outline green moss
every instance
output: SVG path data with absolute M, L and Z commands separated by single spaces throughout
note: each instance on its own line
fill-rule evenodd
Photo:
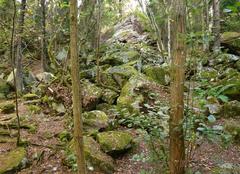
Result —
M 2 96 L 2 98 L 6 98 L 7 95 L 10 91 L 10 86 L 6 83 L 8 82 L 3 81 L 5 80 L 0 79 L 0 92 Z
M 85 135 L 84 140 L 84 148 L 85 156 L 88 166 L 89 167 L 93 168 L 96 171 L 101 171 L 107 174 L 111 174 L 114 172 L 115 164 L 114 166 L 114 161 L 111 157 L 104 153 L 102 151 L 98 143 L 91 137 L 86 137 Z M 73 152 L 74 150 L 73 144 L 74 146 L 73 139 L 70 143 L 70 148 Z
M 3 103 L 5 104 L 1 104 L 0 108 L 2 113 L 7 114 L 13 113 L 15 110 L 15 105 L 12 103 Z
M 237 143 L 240 143 L 240 121 L 232 120 L 228 120 L 230 121 L 226 121 L 224 125 L 224 127 L 225 131 L 226 131 L 232 135 L 234 139 Z
M 90 134 L 94 134 L 98 132 L 98 130 L 102 129 L 106 129 L 108 127 L 109 123 L 109 118 L 104 112 L 97 110 L 96 110 L 89 112 L 85 112 L 83 115 L 83 117 L 84 129 L 85 133 L 92 135 Z
M 110 104 L 110 105 L 115 103 L 117 97 L 119 96 L 117 92 L 116 94 L 116 92 L 109 89 L 105 89 L 103 92 L 102 100 L 109 104 Z
M 108 131 L 110 132 L 105 132 L 97 134 L 97 140 L 99 143 L 103 151 L 109 153 L 113 154 L 113 153 L 117 152 L 121 152 L 130 148 L 133 138 L 128 132 L 118 131 Z
M 169 83 L 170 76 L 168 70 L 168 68 L 159 66 L 148 66 L 144 68 L 143 71 L 146 75 L 159 84 L 164 85 L 168 85 Z
M 26 152 L 25 148 L 21 147 L 19 147 L 7 153 L 5 153 L 0 155 L 0 174 L 2 174 L 8 172 L 13 172 L 18 169 L 21 165 L 23 160 L 26 156 Z
M 240 117 L 240 102 L 235 100 L 224 104 L 223 108 L 223 112 L 222 112 L 224 117 L 229 118 L 231 118 Z
M 142 94 L 138 93 L 139 88 L 150 83 L 149 79 L 144 75 L 142 74 L 137 74 L 139 75 L 132 76 L 129 80 L 124 86 L 121 91 L 121 93 L 117 100 L 117 104 L 119 108 L 124 107 L 128 108 L 131 112 L 139 112 L 139 110 L 140 104 L 144 102 L 144 98 Z
M 39 98 L 38 95 L 37 95 L 33 93 L 28 93 L 27 95 L 26 93 L 23 97 L 23 99 L 27 101 L 37 99 Z
M 31 105 L 33 104 L 27 106 L 28 110 L 32 113 L 40 113 L 41 109 L 42 108 L 36 105 Z

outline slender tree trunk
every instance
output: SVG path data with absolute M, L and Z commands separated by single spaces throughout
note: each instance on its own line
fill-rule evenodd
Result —
M 213 0 L 213 31 L 212 31 L 214 36 L 213 49 L 214 52 L 219 52 L 220 50 L 220 0 Z
M 186 45 L 185 41 L 186 23 L 186 9 L 184 0 L 173 0 L 172 12 L 172 16 L 173 22 L 172 26 L 173 30 L 172 29 L 172 34 L 173 48 L 172 46 L 173 53 L 172 55 L 173 59 L 171 64 L 172 70 L 171 96 L 171 109 L 170 124 L 169 122 L 170 128 L 170 174 L 184 174 L 185 170 L 185 156 L 184 135 L 183 130 L 184 108 L 184 72 L 185 66 L 184 68 L 186 53 Z
M 42 29 L 41 34 L 42 34 L 41 39 L 41 55 L 42 67 L 43 71 L 49 71 L 49 62 L 47 46 L 46 29 L 46 2 L 45 0 L 41 0 L 41 31 Z
M 15 65 L 16 69 L 16 87 L 18 92 L 21 93 L 23 89 L 23 74 L 22 59 L 23 55 L 22 54 L 22 39 L 24 24 L 25 13 L 26 7 L 26 0 L 22 0 L 21 2 L 20 13 L 18 26 L 18 30 L 17 45 Z
M 86 169 L 84 153 L 83 134 L 82 111 L 81 99 L 80 80 L 79 71 L 78 50 L 78 40 L 77 19 L 78 11 L 77 0 L 70 0 L 70 46 L 71 66 L 72 87 L 73 97 L 73 106 L 74 126 L 74 139 L 76 152 L 78 169 L 78 173 L 81 174 L 86 174 Z
M 20 131 L 20 119 L 18 111 L 18 94 L 16 82 L 16 78 L 14 65 L 14 60 L 15 54 L 14 43 L 15 27 L 16 14 L 17 12 L 16 6 L 16 2 L 17 1 L 13 0 L 14 12 L 12 20 L 12 30 L 11 37 L 10 50 L 11 62 L 13 74 L 15 90 L 15 99 L 16 109 L 17 125 L 18 132 L 17 133 L 17 146 L 21 145 L 20 144 L 20 136 L 21 138 Z
M 100 83 L 100 71 L 99 62 L 100 57 L 99 53 L 100 49 L 100 45 L 101 29 L 101 0 L 98 0 L 98 8 L 97 23 L 96 41 L 96 57 L 97 67 L 96 80 L 99 85 Z

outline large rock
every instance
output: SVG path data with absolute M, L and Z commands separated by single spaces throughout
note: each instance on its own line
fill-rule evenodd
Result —
M 106 132 L 98 133 L 97 136 L 97 141 L 98 141 L 100 145 L 102 150 L 107 153 L 114 155 L 116 153 L 120 153 L 125 151 L 130 148 L 131 148 L 132 144 L 133 137 L 132 136 L 130 133 L 122 131 L 108 131 L 110 132 Z
M 23 147 L 19 147 L 9 152 L 1 154 L 0 157 L 0 174 L 7 173 L 14 173 L 20 168 L 24 165 L 24 161 L 26 161 L 26 151 Z
M 41 81 L 47 84 L 50 84 L 56 77 L 51 73 L 47 72 L 43 72 L 36 75 L 37 80 Z
M 8 76 L 7 79 L 7 83 L 12 86 L 14 86 L 14 74 L 15 73 L 16 76 L 16 70 L 17 69 L 15 69 L 13 74 L 13 71 L 11 71 L 11 72 Z
M 159 84 L 164 85 L 168 85 L 170 82 L 170 76 L 169 72 L 168 67 L 156 66 L 146 66 L 145 68 L 144 66 L 143 72 L 150 78 Z
M 226 122 L 224 124 L 224 130 L 231 134 L 234 140 L 238 143 L 240 143 L 240 121 L 234 120 L 226 120 Z
M 7 102 L 8 103 L 4 103 L 0 105 L 1 112 L 5 114 L 9 114 L 14 112 L 15 110 L 15 105 L 13 103 Z
M 236 117 L 240 117 L 240 102 L 235 100 L 224 104 L 223 108 L 223 112 L 222 112 L 224 116 L 225 117 L 227 118 L 232 117 L 232 118 Z
M 139 112 L 140 108 L 140 106 L 144 101 L 144 97 L 142 93 L 138 90 L 142 90 L 140 89 L 148 86 L 148 85 L 152 83 L 145 75 L 139 73 L 138 75 L 132 76 L 129 80 L 124 86 L 121 91 L 121 93 L 118 99 L 117 100 L 117 105 L 120 107 L 127 108 L 132 112 Z
M 83 80 L 82 83 L 82 103 L 84 110 L 88 110 L 87 111 L 95 109 L 97 104 L 98 104 L 102 96 L 102 89 L 87 80 Z
M 138 74 L 137 70 L 133 67 L 128 65 L 123 65 L 119 66 L 115 66 L 108 69 L 103 73 L 105 73 L 111 76 L 113 80 L 117 83 L 118 86 L 122 87 L 127 81 L 131 76 Z
M 109 125 L 109 118 L 103 111 L 95 110 L 94 111 L 86 112 L 83 115 L 83 117 L 84 131 L 91 135 L 96 133 L 101 129 L 106 129 Z
M 109 174 L 113 174 L 114 172 L 115 165 L 114 164 L 114 160 L 108 155 L 104 153 L 101 149 L 99 144 L 91 137 L 86 137 L 85 135 L 84 140 L 84 151 L 86 160 L 89 168 L 93 169 L 95 171 L 101 171 L 104 173 Z M 73 143 L 74 144 L 72 140 L 70 143 L 70 149 L 71 149 L 74 151 Z
M 1 79 L 0 80 L 0 98 L 6 98 L 7 94 L 10 92 L 10 88 L 9 84 L 5 81 Z
M 118 93 L 109 89 L 105 89 L 103 92 L 102 99 L 103 101 L 111 105 L 112 104 L 114 104 L 116 100 L 119 95 Z
M 113 66 L 124 64 L 125 64 L 131 61 L 137 60 L 140 56 L 138 52 L 132 49 L 133 50 L 129 49 L 122 49 L 115 51 L 116 52 L 109 53 L 104 56 L 100 59 L 100 63 L 103 64 L 109 64 Z

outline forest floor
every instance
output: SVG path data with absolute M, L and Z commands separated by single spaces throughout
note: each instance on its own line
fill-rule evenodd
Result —
M 25 129 L 21 129 L 21 133 L 22 139 L 28 141 L 27 152 L 27 157 L 29 164 L 26 168 L 18 172 L 20 174 L 28 174 L 57 173 L 61 174 L 74 173 L 64 164 L 65 154 L 65 147 L 59 139 L 58 134 L 67 128 L 67 118 L 60 116 L 42 114 L 33 114 L 28 111 L 23 101 L 20 101 L 19 108 L 19 114 L 21 118 L 26 117 L 28 121 L 27 124 L 36 126 L 36 130 L 33 133 Z M 240 165 L 240 147 L 236 145 L 231 145 L 226 148 L 223 147 L 219 144 L 204 139 L 198 142 L 198 147 L 194 150 L 194 154 L 189 165 L 196 171 L 200 171 L 204 174 L 209 174 L 213 173 L 213 170 L 221 164 L 227 164 L 225 163 Z M 134 128 L 131 131 L 135 138 L 141 139 L 136 148 L 129 153 L 116 159 L 116 166 L 117 166 L 115 174 L 136 174 L 144 171 L 147 173 L 151 173 L 152 169 L 158 165 L 157 163 L 150 163 L 139 160 L 140 161 L 133 160 L 133 156 L 136 154 L 144 154 L 144 156 L 149 156 L 150 150 L 147 144 L 141 136 Z M 0 144 L 0 154 L 4 152 L 15 148 L 15 141 Z M 8 115 L 0 114 L 1 119 L 8 117 Z M 158 163 L 161 167 L 161 162 Z

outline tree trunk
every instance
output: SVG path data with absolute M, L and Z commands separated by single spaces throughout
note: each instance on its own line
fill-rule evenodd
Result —
M 49 62 L 47 46 L 46 29 L 46 2 L 45 0 L 41 0 L 41 35 L 42 33 L 41 40 L 41 55 L 42 67 L 43 71 L 49 71 Z
M 16 56 L 15 64 L 16 70 L 16 87 L 18 92 L 21 93 L 23 89 L 23 76 L 22 59 L 22 39 L 24 24 L 25 13 L 26 7 L 26 0 L 22 0 L 21 2 L 20 13 L 18 27 L 17 47 Z
M 220 0 L 213 0 L 213 30 L 212 30 L 214 38 L 213 47 L 213 51 L 215 52 L 219 52 L 220 50 Z
M 86 173 L 86 169 L 84 153 L 83 134 L 82 111 L 81 99 L 80 82 L 79 70 L 78 51 L 78 44 L 77 42 L 78 38 L 77 21 L 78 9 L 77 4 L 77 0 L 70 0 L 70 46 L 71 66 L 72 87 L 73 97 L 73 107 L 74 127 L 74 139 L 76 152 L 78 169 L 78 173 L 80 174 L 84 174 Z
M 14 63 L 15 52 L 14 48 L 14 44 L 15 28 L 15 22 L 17 10 L 16 7 L 16 2 L 17 1 L 13 0 L 14 12 L 13 11 L 12 23 L 11 40 L 10 47 L 10 51 L 11 65 L 13 73 L 14 84 L 15 88 L 15 99 L 16 109 L 17 125 L 17 143 L 16 143 L 18 147 L 20 144 L 20 140 L 21 136 L 20 131 L 20 119 L 18 109 L 18 93 L 16 85 L 16 79 Z
M 173 53 L 172 55 L 173 59 L 171 64 L 172 70 L 171 96 L 171 107 L 170 124 L 169 122 L 170 130 L 170 174 L 184 174 L 185 168 L 185 158 L 184 135 L 183 131 L 184 109 L 184 71 L 185 67 L 184 67 L 186 55 L 186 49 L 185 36 L 186 26 L 185 21 L 186 13 L 185 0 L 174 0 L 172 8 L 172 21 L 173 19 L 172 28 L 172 39 L 173 43 L 172 47 Z

